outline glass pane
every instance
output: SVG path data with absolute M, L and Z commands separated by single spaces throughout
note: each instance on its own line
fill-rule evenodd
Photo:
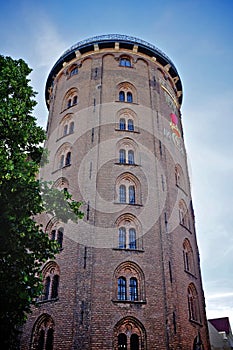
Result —
M 134 131 L 134 124 L 132 119 L 129 119 L 128 122 L 128 130 L 130 131 Z
M 124 149 L 121 149 L 119 153 L 119 162 L 122 163 L 126 163 L 126 153 Z
M 134 228 L 131 228 L 129 231 L 129 248 L 132 249 L 136 249 L 136 232 Z
M 124 227 L 121 227 L 119 230 L 119 248 L 121 249 L 125 249 L 126 247 L 126 231 Z
M 134 164 L 134 153 L 131 149 L 128 153 L 128 163 L 130 164 Z
M 125 130 L 126 126 L 125 119 L 121 118 L 120 120 L 119 127 L 120 130 Z
M 120 203 L 125 203 L 126 201 L 126 187 L 123 185 L 121 185 L 119 189 L 119 197 Z
M 129 186 L 129 203 L 131 204 L 135 204 L 135 187 L 133 186 Z
M 118 300 L 126 300 L 126 279 L 124 277 L 120 277 L 118 280 Z
M 133 277 L 134 278 L 130 278 L 130 300 L 133 301 L 139 300 L 138 299 L 138 292 L 137 279 Z
M 119 94 L 119 101 L 124 102 L 125 100 L 125 95 L 124 91 L 120 91 Z
M 133 97 L 131 92 L 127 92 L 127 102 L 128 102 L 132 103 L 133 101 Z

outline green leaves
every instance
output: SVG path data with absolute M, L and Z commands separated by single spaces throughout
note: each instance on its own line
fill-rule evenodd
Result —
M 56 216 L 61 220 L 65 222 L 72 220 L 76 221 L 83 216 L 80 210 L 81 203 L 74 201 L 68 192 L 60 192 L 47 183 L 40 183 L 36 178 L 39 168 L 42 155 L 44 156 L 43 162 L 46 162 L 46 154 L 40 144 L 45 140 L 45 133 L 43 129 L 36 125 L 36 120 L 31 114 L 36 103 L 34 99 L 36 94 L 29 84 L 28 74 L 32 71 L 23 60 L 14 60 L 9 57 L 0 56 L 0 206 L 1 210 L 0 221 L 0 339 L 1 349 L 16 349 L 18 329 L 25 321 L 31 305 L 42 291 L 43 287 L 41 282 L 40 273 L 42 264 L 49 259 L 54 259 L 58 249 L 58 245 L 50 240 L 41 227 L 32 218 L 44 211 Z

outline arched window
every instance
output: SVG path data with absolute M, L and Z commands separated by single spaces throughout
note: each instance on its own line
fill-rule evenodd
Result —
M 115 281 L 114 282 L 114 296 L 115 294 L 114 300 L 123 301 L 134 302 L 141 301 L 145 301 L 145 279 L 141 269 L 138 265 L 133 262 L 127 261 L 120 264 L 117 268 L 114 274 Z
M 71 164 L 71 145 L 68 143 L 64 143 L 58 150 L 56 154 L 55 159 L 54 165 L 55 169 L 54 170 L 60 169 Z
M 135 112 L 128 108 L 123 108 L 125 109 L 120 110 L 117 115 L 117 122 L 118 124 L 117 129 L 132 132 L 136 131 L 135 130 L 135 125 L 137 118 L 137 116 Z M 125 93 L 124 95 L 124 100 L 121 102 L 124 102 L 125 98 Z M 123 91 L 122 91 L 123 93 L 125 92 Z
M 53 350 L 54 336 L 54 322 L 50 315 L 46 314 L 42 314 L 37 320 L 34 325 L 33 328 L 30 347 L 31 350 Z
M 134 159 L 134 151 L 132 150 L 128 150 L 128 145 L 126 145 L 127 150 L 125 149 L 120 149 L 119 154 L 119 163 L 124 164 L 135 164 Z
M 117 92 L 119 101 L 122 102 L 132 103 L 133 102 L 137 102 L 136 94 L 136 90 L 134 86 L 131 83 L 127 82 L 122 82 L 124 83 L 120 83 L 118 86 Z
M 185 227 L 189 230 L 190 230 L 190 221 L 189 212 L 187 207 L 184 201 L 182 199 L 179 203 L 179 216 L 180 224 Z
M 129 288 L 130 292 L 130 300 L 133 301 L 137 301 L 138 299 L 138 283 L 136 278 L 135 277 L 131 277 L 133 278 L 130 278 L 130 284 Z
M 120 277 L 118 280 L 118 300 L 127 300 L 126 289 L 126 279 L 124 277 Z
M 116 229 L 117 234 L 117 238 L 115 247 L 122 249 L 140 250 L 144 247 L 142 247 L 141 226 L 139 222 L 136 217 L 130 214 L 123 214 L 123 215 L 119 217 L 116 223 L 117 231 Z
M 77 104 L 78 102 L 78 92 L 77 88 L 71 88 L 66 94 L 63 100 L 62 106 L 62 110 L 64 110 L 73 106 Z
M 121 249 L 125 249 L 126 247 L 126 231 L 125 227 L 120 227 L 119 230 L 119 248 Z
M 121 118 L 119 122 L 119 129 L 121 130 L 125 130 L 126 128 L 126 123 L 124 118 Z
M 124 185 L 120 185 L 119 190 L 119 199 L 120 203 L 126 203 L 126 186 Z
M 131 316 L 126 316 L 126 317 L 122 319 L 115 325 L 114 330 L 114 335 L 113 348 L 116 349 L 141 350 L 143 350 L 147 349 L 146 338 L 146 333 L 145 328 L 140 321 L 135 318 Z
M 45 300 L 53 300 L 58 298 L 59 278 L 59 270 L 58 265 L 54 262 L 48 262 L 45 266 L 42 271 L 44 288 L 43 295 L 38 301 Z
M 136 204 L 140 204 L 140 183 L 138 179 L 133 175 L 129 173 L 123 173 L 117 178 L 116 183 L 116 193 L 118 196 L 117 201 L 121 203 L 125 203 L 134 205 Z
M 120 149 L 119 154 L 119 163 L 126 163 L 126 151 L 124 149 Z
M 74 121 L 72 120 L 73 118 L 73 114 L 67 114 L 61 121 L 59 128 L 58 138 L 60 138 L 70 134 L 74 132 Z
M 131 67 L 131 62 L 129 58 L 127 57 L 121 57 L 120 60 L 120 66 L 127 67 Z
M 79 67 L 75 66 L 70 70 L 70 75 L 69 73 L 70 77 L 74 75 L 78 74 L 78 68 Z
M 193 274 L 194 276 L 195 274 L 193 251 L 191 245 L 188 239 L 185 239 L 183 245 L 183 251 L 184 267 L 185 271 Z
M 191 321 L 201 322 L 200 321 L 200 315 L 199 306 L 198 295 L 195 287 L 194 284 L 190 284 L 188 288 L 188 299 L 189 317 Z
M 178 164 L 176 164 L 175 169 L 175 181 L 177 186 L 181 189 L 186 192 L 186 185 L 183 171 L 180 165 Z

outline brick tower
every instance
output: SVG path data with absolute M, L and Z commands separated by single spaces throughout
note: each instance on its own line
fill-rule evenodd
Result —
M 41 219 L 50 238 L 58 241 L 62 247 L 55 261 L 49 261 L 43 265 L 44 292 L 28 321 L 22 335 L 22 349 L 45 350 L 75 349 L 79 350 L 98 349 L 158 350 L 179 349 L 187 350 L 200 349 L 210 350 L 209 344 L 194 218 L 181 120 L 182 85 L 179 75 L 172 61 L 156 47 L 137 38 L 114 34 L 95 37 L 78 43 L 65 52 L 56 63 L 49 74 L 46 87 L 46 100 L 49 111 L 47 130 L 47 145 L 50 162 L 41 171 L 41 176 L 45 179 L 54 181 L 54 186 L 62 190 L 67 188 L 74 198 L 83 202 L 84 220 L 74 223 L 64 224 L 57 219 L 46 215 Z

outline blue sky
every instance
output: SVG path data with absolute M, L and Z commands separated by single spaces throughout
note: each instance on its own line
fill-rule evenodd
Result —
M 44 100 L 44 91 L 47 75 L 55 62 L 63 52 L 78 41 L 101 34 L 116 33 L 131 35 L 150 42 L 162 50 L 172 59 L 182 79 L 184 94 L 182 112 L 185 140 L 189 161 L 190 173 L 203 280 L 207 307 L 207 317 L 211 318 L 229 316 L 233 328 L 233 176 L 233 83 L 233 0 L 160 0 L 146 1 L 133 0 L 112 2 L 104 0 L 94 1 L 72 1 L 46 0 L 35 1 L 9 0 L 1 3 L 0 16 L 0 49 L 1 54 L 23 59 L 33 68 L 32 85 L 38 93 L 37 97 L 38 105 L 34 111 L 40 125 L 46 126 L 47 112 Z

